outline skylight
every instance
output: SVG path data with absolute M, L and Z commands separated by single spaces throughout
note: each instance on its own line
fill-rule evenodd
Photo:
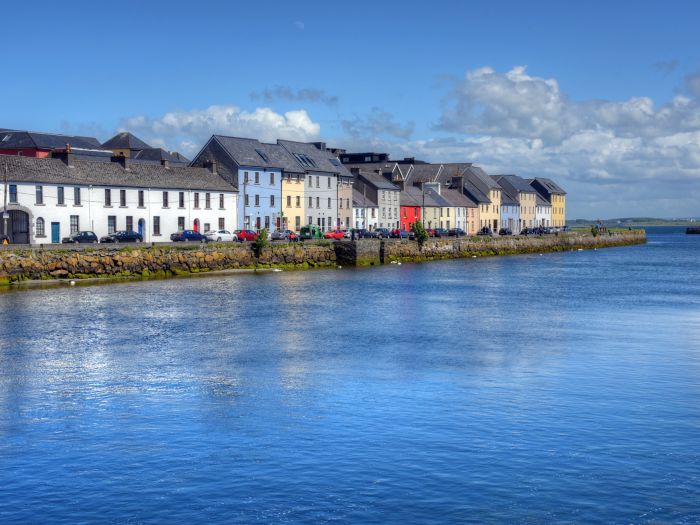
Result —
M 255 150 L 262 159 L 267 163 L 270 163 L 269 158 L 266 153 L 259 149 L 255 149 Z

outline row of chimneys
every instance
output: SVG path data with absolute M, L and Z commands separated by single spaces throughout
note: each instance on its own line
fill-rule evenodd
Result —
M 75 154 L 72 150 L 70 144 L 66 144 L 65 150 L 52 152 L 52 158 L 57 158 L 61 160 L 69 167 L 74 167 L 75 163 Z M 130 165 L 131 160 L 122 153 L 118 155 L 114 155 L 110 157 L 111 162 L 119 163 L 125 170 L 128 170 Z M 204 166 L 206 168 L 213 174 L 217 174 L 217 164 L 215 160 L 205 161 Z M 169 161 L 162 161 L 161 166 L 169 167 Z

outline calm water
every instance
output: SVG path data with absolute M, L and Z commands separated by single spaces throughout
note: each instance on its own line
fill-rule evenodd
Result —
M 650 230 L 649 245 L 587 252 L 465 260 L 369 269 L 228 276 L 0 293 L 0 523 L 585 523 L 699 523 L 700 519 L 700 236 L 685 236 L 681 230 Z

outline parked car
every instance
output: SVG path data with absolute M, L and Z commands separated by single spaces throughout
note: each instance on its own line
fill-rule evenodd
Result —
M 318 239 L 323 238 L 323 234 L 319 226 L 313 225 L 308 225 L 302 227 L 300 231 L 300 236 L 299 236 L 301 240 Z
M 324 238 L 329 239 L 343 239 L 344 235 L 344 231 L 339 229 L 334 229 L 336 230 L 329 230 L 324 233 Z
M 143 240 L 142 236 L 140 233 L 133 231 L 116 231 L 116 232 L 100 238 L 100 243 L 119 243 L 142 242 Z
M 508 228 L 501 228 L 499 231 L 499 235 L 502 236 L 507 236 L 512 235 L 512 231 Z
M 434 229 L 434 236 L 437 237 L 445 237 L 449 236 L 449 231 L 443 228 L 438 228 Z
M 234 232 L 237 237 L 238 242 L 254 241 L 258 238 L 259 234 L 253 230 L 245 229 L 237 230 Z
M 425 230 L 428 237 L 435 237 L 436 232 L 435 229 L 429 228 Z
M 345 238 L 352 238 L 353 232 L 356 239 L 371 238 L 372 236 L 370 231 L 363 228 L 353 228 L 345 232 Z
M 184 230 L 171 235 L 171 240 L 174 242 L 184 242 L 188 241 L 203 242 L 207 242 L 207 237 L 200 233 L 193 230 Z
M 379 238 L 379 233 L 375 230 L 368 230 L 364 229 L 366 230 L 362 230 L 363 234 L 363 238 Z
M 391 231 L 387 228 L 377 228 L 376 230 L 375 228 L 375 233 L 378 238 L 389 238 L 391 234 Z
M 69 243 L 89 243 L 93 244 L 98 243 L 98 238 L 94 232 L 90 231 L 82 231 L 71 234 L 69 237 L 62 238 L 62 243 L 66 244 Z
M 477 233 L 477 235 L 482 236 L 492 236 L 493 234 L 492 230 L 488 227 L 484 226 L 486 227 L 482 227 Z
M 403 239 L 407 239 L 409 238 L 409 234 L 407 231 L 399 229 L 393 229 L 392 231 L 391 229 L 390 237 L 394 238 Z
M 466 235 L 466 233 L 463 229 L 459 228 L 453 228 L 448 231 L 448 235 L 451 236 L 461 237 Z
M 277 240 L 296 241 L 298 240 L 298 236 L 294 231 L 290 230 L 275 230 L 271 235 L 271 240 Z
M 228 230 L 220 229 L 221 230 L 209 231 L 204 233 L 204 234 L 208 241 L 217 242 L 230 242 L 237 241 L 237 236 L 233 233 L 229 232 Z

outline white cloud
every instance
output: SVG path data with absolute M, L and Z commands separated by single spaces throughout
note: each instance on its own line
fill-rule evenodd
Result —
M 220 134 L 256 138 L 263 141 L 275 141 L 279 138 L 292 140 L 309 141 L 318 138 L 320 131 L 320 125 L 312 120 L 305 110 L 290 111 L 283 114 L 277 113 L 269 108 L 258 108 L 253 111 L 245 111 L 236 106 L 211 106 L 205 109 L 198 109 L 187 111 L 170 112 L 156 118 L 141 116 L 134 116 L 124 119 L 121 124 L 121 129 L 130 131 L 153 145 L 169 149 L 176 149 L 187 155 L 195 154 L 212 134 Z

